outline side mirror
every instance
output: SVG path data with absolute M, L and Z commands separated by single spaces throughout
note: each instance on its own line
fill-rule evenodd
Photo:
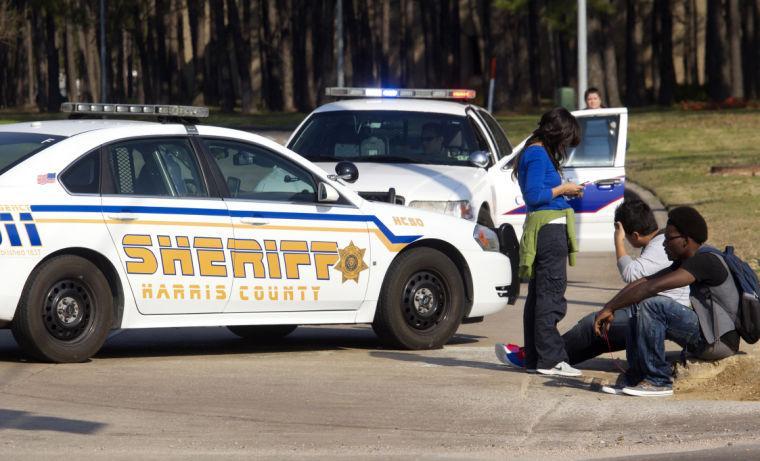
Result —
M 318 202 L 323 203 L 333 203 L 337 202 L 340 198 L 339 192 L 332 186 L 324 182 L 320 182 L 318 186 Z
M 354 163 L 347 161 L 342 161 L 337 163 L 335 167 L 335 171 L 338 177 L 349 183 L 354 183 L 358 179 L 359 175 L 358 169 Z
M 236 153 L 233 157 L 233 164 L 238 166 L 243 165 L 250 165 L 254 164 L 255 157 L 254 153 L 243 151 Z
M 483 168 L 487 167 L 489 163 L 489 154 L 485 151 L 475 151 L 470 154 L 468 159 L 469 163 L 476 167 Z

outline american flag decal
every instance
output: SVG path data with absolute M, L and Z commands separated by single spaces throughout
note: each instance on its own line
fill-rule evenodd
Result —
M 57 173 L 46 173 L 48 174 L 38 175 L 37 178 L 37 184 L 41 185 L 53 183 L 55 182 L 56 174 Z

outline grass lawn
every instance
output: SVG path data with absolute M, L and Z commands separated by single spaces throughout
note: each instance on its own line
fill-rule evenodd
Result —
M 749 262 L 756 270 L 760 270 L 760 240 L 755 235 L 755 229 L 760 223 L 760 177 L 710 175 L 710 167 L 714 165 L 729 165 L 760 164 L 760 110 L 738 109 L 734 110 L 706 111 L 656 110 L 632 111 L 629 116 L 629 147 L 626 164 L 628 178 L 654 192 L 668 208 L 680 205 L 695 206 L 707 219 L 710 232 L 709 243 L 721 248 L 727 244 L 734 244 L 739 255 Z M 296 113 L 236 114 L 225 114 L 212 110 L 211 117 L 204 123 L 253 130 L 279 129 L 292 131 L 305 115 Z M 541 114 L 521 115 L 498 115 L 512 142 L 518 142 L 528 135 L 536 125 Z M 64 118 L 64 114 L 47 114 L 0 111 L 0 123 Z
M 697 111 L 686 112 L 681 110 L 634 112 L 629 114 L 628 149 L 626 161 L 626 172 L 629 179 L 653 191 L 668 209 L 682 204 L 694 206 L 706 217 L 709 230 L 709 243 L 722 249 L 726 244 L 733 244 L 738 254 L 752 265 L 756 271 L 760 271 L 760 240 L 757 229 L 760 224 L 760 177 L 710 175 L 710 167 L 716 165 L 760 165 L 760 110 Z M 517 142 L 527 136 L 536 125 L 539 115 L 529 116 L 507 116 L 499 118 L 512 140 Z

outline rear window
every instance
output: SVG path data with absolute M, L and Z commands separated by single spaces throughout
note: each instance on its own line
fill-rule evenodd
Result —
M 344 160 L 357 162 L 398 163 L 422 163 L 470 166 L 469 157 L 472 152 L 487 150 L 484 140 L 477 135 L 468 118 L 454 115 L 403 111 L 332 111 L 313 114 L 288 147 L 313 162 L 336 162 Z
M 26 133 L 0 132 L 0 175 L 25 159 L 46 148 L 64 139 L 64 137 L 34 133 Z

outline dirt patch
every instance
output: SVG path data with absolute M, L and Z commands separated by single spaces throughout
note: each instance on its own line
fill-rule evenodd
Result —
M 721 400 L 760 401 L 760 357 L 753 354 L 741 354 L 716 362 L 688 361 L 686 368 L 680 365 L 676 366 L 677 377 L 674 383 L 674 392 L 677 399 L 694 400 Z
M 753 165 L 715 165 L 710 167 L 710 174 L 715 174 L 727 176 L 727 175 L 738 176 L 760 176 L 760 164 Z

